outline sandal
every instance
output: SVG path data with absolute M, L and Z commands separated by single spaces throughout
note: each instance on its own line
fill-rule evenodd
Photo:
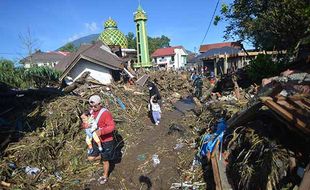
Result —
M 108 181 L 108 178 L 103 176 L 101 176 L 98 180 L 99 184 L 103 185 L 104 184 Z

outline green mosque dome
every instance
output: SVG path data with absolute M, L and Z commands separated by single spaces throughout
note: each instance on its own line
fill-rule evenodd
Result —
M 122 48 L 126 48 L 128 47 L 128 43 L 127 39 L 124 34 L 120 31 L 118 30 L 117 25 L 117 24 L 113 19 L 109 18 L 104 24 L 104 28 L 105 30 L 100 34 L 99 39 L 100 40 L 107 45 L 118 45 Z

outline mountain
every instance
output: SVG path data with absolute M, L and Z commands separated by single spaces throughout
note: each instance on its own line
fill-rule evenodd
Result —
M 91 41 L 96 41 L 98 38 L 100 34 L 90 34 L 92 35 L 85 36 L 75 40 L 71 42 L 75 47 L 79 47 L 82 44 L 90 44 L 93 42 Z
M 91 44 L 92 42 L 97 40 L 100 34 L 90 34 L 92 35 L 88 35 L 75 40 L 71 42 L 68 43 L 72 43 L 77 49 L 81 44 Z

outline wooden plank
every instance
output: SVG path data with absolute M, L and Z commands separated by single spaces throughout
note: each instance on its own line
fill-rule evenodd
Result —
M 290 113 L 275 102 L 269 97 L 262 97 L 260 98 L 264 104 L 280 115 L 288 121 L 292 123 L 301 130 L 305 132 L 310 134 L 310 129 L 307 128 L 307 124 L 303 122 L 303 121 L 296 117 L 292 114 Z
M 226 167 L 225 167 L 223 162 L 219 160 L 218 161 L 219 155 L 219 151 L 218 146 L 219 148 L 220 141 L 218 140 L 211 154 L 211 161 L 214 178 L 214 179 L 216 190 L 232 190 L 232 188 L 228 182 L 227 176 L 226 173 Z
M 310 188 L 310 163 L 308 163 L 307 167 L 305 169 L 302 181 L 301 182 L 299 188 L 299 190 L 309 190 Z
M 212 152 L 210 157 L 211 157 L 212 170 L 213 172 L 214 180 L 216 188 L 216 190 L 222 190 L 220 174 L 219 173 L 217 158 L 216 154 L 215 154 L 218 149 L 218 146 L 220 142 L 218 139 L 217 141 Z
M 149 75 L 145 74 L 143 76 L 138 79 L 135 83 L 141 86 L 145 86 L 144 85 L 148 79 L 149 77 Z
M 231 190 L 233 189 L 229 183 L 228 180 L 226 172 L 226 165 L 224 163 L 224 159 L 220 160 L 218 160 L 218 164 L 219 172 L 221 180 L 222 188 L 224 190 Z M 221 154 L 220 152 L 219 154 Z
M 221 181 L 219 172 L 217 158 L 215 157 L 211 157 L 212 168 L 214 177 L 215 185 L 215 189 L 218 190 L 222 190 Z

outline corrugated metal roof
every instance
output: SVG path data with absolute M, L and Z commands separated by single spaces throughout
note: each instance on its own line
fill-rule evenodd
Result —
M 196 62 L 201 61 L 199 60 L 210 58 L 208 57 L 213 57 L 217 55 L 224 54 L 230 55 L 234 54 L 238 54 L 241 50 L 242 49 L 231 47 L 223 47 L 221 48 L 217 48 L 208 50 L 208 51 L 198 55 L 198 57 L 197 55 L 193 61 Z
M 201 45 L 199 51 L 201 53 L 207 52 L 208 51 L 212 49 L 220 48 L 225 47 L 230 47 L 241 48 L 241 47 L 240 43 L 236 42 L 222 42 L 224 43 L 219 43 L 211 44 Z

